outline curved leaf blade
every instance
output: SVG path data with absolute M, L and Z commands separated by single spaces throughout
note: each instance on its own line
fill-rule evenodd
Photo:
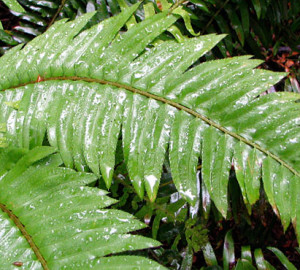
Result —
M 3 0 L 4 3 L 12 10 L 16 12 L 25 12 L 24 8 L 19 4 L 17 0 Z
M 289 261 L 287 257 L 278 249 L 274 247 L 268 247 L 269 250 L 273 252 L 284 266 L 287 269 L 296 270 L 296 267 L 290 262 Z

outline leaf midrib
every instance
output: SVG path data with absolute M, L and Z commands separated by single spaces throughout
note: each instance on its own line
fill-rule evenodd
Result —
M 50 270 L 45 259 L 37 246 L 34 242 L 32 238 L 26 230 L 25 226 L 21 223 L 19 219 L 12 211 L 7 208 L 4 204 L 0 203 L 0 209 L 7 214 L 17 227 L 25 238 L 28 243 L 35 254 L 38 260 L 41 264 L 44 270 Z
M 63 81 L 67 80 L 76 81 L 81 81 L 100 84 L 113 86 L 118 88 L 127 90 L 131 92 L 136 93 L 149 98 L 162 102 L 180 110 L 182 110 L 195 117 L 199 118 L 203 121 L 217 129 L 246 144 L 252 147 L 257 149 L 268 156 L 269 156 L 278 162 L 289 170 L 294 174 L 300 178 L 300 173 L 291 166 L 276 155 L 254 142 L 250 141 L 236 133 L 231 131 L 216 123 L 207 117 L 185 106 L 170 100 L 153 94 L 121 83 L 100 79 L 84 77 L 76 76 L 58 76 L 56 77 L 43 78 L 41 81 L 35 81 L 29 82 L 1 90 L 2 91 L 13 89 L 28 85 L 39 83 L 45 81 Z

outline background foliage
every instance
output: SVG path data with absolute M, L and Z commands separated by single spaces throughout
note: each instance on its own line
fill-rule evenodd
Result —
M 170 173 L 169 164 L 164 164 L 164 171 L 158 197 L 155 203 L 141 201 L 132 188 L 123 161 L 121 150 L 120 155 L 111 189 L 112 195 L 120 201 L 115 207 L 129 212 L 151 226 L 142 233 L 165 243 L 160 249 L 140 252 L 144 255 L 148 255 L 169 268 L 178 269 L 186 269 L 217 265 L 217 261 L 225 270 L 236 263 L 236 267 L 244 267 L 252 264 L 261 269 L 270 269 L 262 254 L 280 270 L 280 263 L 277 258 L 284 262 L 285 258 L 274 249 L 278 256 L 273 256 L 266 246 L 274 246 L 285 252 L 291 262 L 299 267 L 299 254 L 297 255 L 295 236 L 291 227 L 283 236 L 281 224 L 264 202 L 264 196 L 255 206 L 251 217 L 242 201 L 242 195 L 240 191 L 234 174 L 232 174 L 229 188 L 232 197 L 231 214 L 225 222 L 202 188 L 202 200 L 197 209 L 191 207 L 179 196 L 174 187 Z M 291 71 L 290 77 L 270 91 L 280 90 L 299 92 L 299 46 L 299 5 L 294 1 L 233 1 L 201 1 L 197 0 L 185 4 L 184 8 L 190 15 L 192 25 L 195 31 L 203 33 L 224 32 L 229 34 L 223 42 L 211 53 L 205 55 L 202 60 L 237 55 L 247 53 L 266 60 L 264 67 L 269 69 Z M 12 13 L 19 18 L 12 25 L 2 20 L 5 31 L 1 29 L 2 52 L 19 43 L 27 42 L 36 36 L 45 31 L 54 18 L 73 18 L 88 11 L 98 10 L 97 17 L 89 23 L 93 24 L 119 12 L 120 8 L 120 2 L 110 1 L 68 1 L 62 5 L 59 1 L 32 1 L 28 4 L 20 1 L 27 13 Z M 176 24 L 184 35 L 189 35 L 186 25 L 181 21 Z M 135 19 L 142 20 L 145 14 L 140 9 Z M 159 2 L 155 4 L 157 11 L 161 10 L 163 5 Z M 196 217 L 193 213 L 199 210 L 201 214 Z M 207 209 L 211 208 L 210 215 Z

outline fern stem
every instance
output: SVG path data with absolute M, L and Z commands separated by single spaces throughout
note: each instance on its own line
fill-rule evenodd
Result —
M 268 156 L 269 156 L 285 167 L 298 177 L 300 177 L 300 173 L 293 168 L 287 163 L 274 154 L 262 147 L 256 143 L 246 139 L 238 134 L 229 130 L 222 126 L 216 123 L 212 120 L 205 116 L 185 106 L 168 99 L 153 94 L 133 87 L 128 85 L 123 84 L 116 82 L 109 81 L 102 79 L 89 78 L 87 77 L 74 76 L 66 77 L 62 76 L 60 77 L 54 77 L 44 78 L 43 81 L 51 81 L 55 80 L 62 81 L 68 80 L 75 81 L 81 81 L 93 83 L 98 83 L 100 84 L 113 86 L 117 88 L 124 89 L 129 91 L 161 102 L 169 105 L 179 110 L 184 111 L 193 116 L 199 118 L 203 121 L 226 134 L 258 150 Z M 42 82 L 33 81 L 27 83 L 1 90 L 3 91 L 16 88 L 27 85 L 32 84 L 40 83 Z
M 50 28 L 50 27 L 55 21 L 61 11 L 68 0 L 62 0 L 60 5 L 54 16 L 52 18 L 47 28 L 47 29 Z
M 31 237 L 26 230 L 24 226 L 20 221 L 16 215 L 14 215 L 12 211 L 7 208 L 4 204 L 0 203 L 0 209 L 8 215 L 9 217 L 15 224 L 21 232 L 34 252 L 37 258 L 41 264 L 44 270 L 50 270 L 48 266 L 46 261 Z
M 171 181 L 164 183 L 159 186 L 161 188 L 168 185 L 175 183 L 171 180 Z
M 220 8 L 220 9 L 216 11 L 216 12 L 211 18 L 207 24 L 202 31 L 204 33 L 211 24 L 215 18 L 223 9 L 229 1 L 230 0 L 226 0 Z
M 186 0 L 178 0 L 175 4 L 170 7 L 170 13 L 175 9 L 185 2 L 189 2 Z

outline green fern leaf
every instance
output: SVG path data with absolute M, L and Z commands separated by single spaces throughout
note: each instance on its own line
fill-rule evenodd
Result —
M 19 4 L 17 0 L 3 0 L 4 3 L 12 10 L 18 12 L 25 12 L 25 11 L 21 5 Z
M 14 266 L 21 266 L 25 269 L 84 269 L 92 268 L 97 269 L 132 269 L 133 265 L 139 269 L 166 269 L 153 261 L 139 256 L 105 256 L 125 251 L 148 248 L 161 244 L 157 241 L 136 235 L 129 235 L 128 232 L 146 227 L 131 215 L 119 210 L 105 209 L 116 201 L 106 196 L 107 192 L 86 185 L 95 181 L 96 177 L 92 174 L 76 172 L 69 168 L 58 167 L 62 162 L 60 155 L 54 153 L 54 147 L 37 147 L 32 150 L 14 149 L 7 148 L 0 151 L 0 159 L 1 163 L 0 172 L 0 220 L 1 248 L 0 246 L 1 269 L 14 269 Z
M 23 48 L 17 47 L 10 51 L 0 59 L 1 88 L 0 103 L 1 108 L 0 123 L 7 123 L 7 142 L 25 148 L 32 148 L 43 143 L 46 132 L 50 145 L 58 149 L 66 166 L 82 171 L 91 170 L 97 175 L 101 174 L 107 186 L 111 184 L 113 174 L 115 150 L 120 131 L 122 135 L 124 156 L 132 183 L 141 198 L 146 190 L 151 201 L 155 199 L 159 185 L 163 161 L 168 148 L 173 180 L 181 195 L 191 203 L 195 203 L 198 198 L 196 170 L 200 158 L 202 165 L 202 179 L 213 201 L 224 217 L 228 213 L 228 178 L 232 165 L 234 165 L 245 202 L 250 212 L 251 205 L 258 200 L 261 176 L 268 199 L 274 210 L 280 217 L 285 229 L 291 221 L 300 232 L 299 194 L 300 170 L 299 94 L 277 93 L 259 96 L 286 75 L 254 68 L 262 61 L 251 60 L 249 56 L 238 57 L 208 62 L 190 68 L 198 59 L 217 44 L 224 36 L 215 34 L 187 39 L 183 42 L 168 41 L 154 47 L 150 43 L 170 27 L 178 19 L 178 15 L 171 14 L 167 11 L 157 14 L 133 26 L 125 33 L 117 35 L 137 8 L 137 3 L 119 14 L 87 30 L 82 30 L 93 14 L 87 14 L 71 22 L 62 20 L 53 25 L 46 33 L 38 37 Z M 20 101 L 18 110 L 8 107 L 6 103 Z M 42 81 L 37 81 L 38 76 L 44 77 Z

